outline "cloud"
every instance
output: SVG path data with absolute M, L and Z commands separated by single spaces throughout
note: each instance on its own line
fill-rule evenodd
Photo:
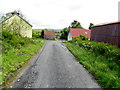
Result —
M 75 11 L 81 9 L 81 6 L 83 5 L 70 5 L 72 6 L 68 6 L 69 10 L 71 11 Z
M 77 20 L 77 21 L 81 22 L 82 26 L 88 29 L 89 23 L 93 23 L 95 24 L 107 22 L 117 21 L 118 19 L 118 1 L 120 0 L 0 0 L 0 7 L 3 13 L 11 12 L 12 11 L 16 9 L 20 9 L 22 12 L 27 18 L 33 26 L 33 28 L 61 28 L 68 27 L 73 20 Z

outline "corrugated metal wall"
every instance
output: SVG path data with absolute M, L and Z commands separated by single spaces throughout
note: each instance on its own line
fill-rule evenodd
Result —
M 110 24 L 107 24 L 103 25 L 93 26 L 91 29 L 91 39 L 90 40 L 92 41 L 103 42 L 112 44 L 117 46 L 120 47 L 120 22 L 116 23 L 111 24 L 113 23 Z

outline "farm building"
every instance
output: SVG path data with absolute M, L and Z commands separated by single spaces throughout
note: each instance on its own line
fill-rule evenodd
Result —
M 72 38 L 82 35 L 84 35 L 89 38 L 90 38 L 90 36 L 91 30 L 86 29 L 82 29 L 70 28 L 70 30 L 68 36 L 68 41 L 72 40 Z
M 120 47 L 120 22 L 110 22 L 112 23 L 107 23 L 96 25 L 95 24 L 92 28 L 91 26 L 91 41 L 103 42 L 112 44 L 117 46 Z
M 32 38 L 32 25 L 27 22 L 26 20 L 19 16 L 19 13 L 18 13 L 15 11 L 10 14 L 12 15 L 0 23 L 0 28 L 1 26 L 2 30 L 8 30 L 14 32 L 20 33 L 21 36 L 25 37 Z
M 42 31 L 42 37 L 45 39 L 55 39 L 56 37 L 56 35 L 54 31 Z

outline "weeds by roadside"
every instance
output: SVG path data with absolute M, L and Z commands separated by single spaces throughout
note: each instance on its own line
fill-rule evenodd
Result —
M 103 43 L 94 42 L 77 39 L 78 40 L 74 39 L 70 42 L 67 42 L 66 45 L 68 49 L 69 49 L 81 64 L 83 64 L 83 65 L 88 71 L 94 75 L 96 80 L 100 83 L 103 88 L 120 88 L 120 49 L 116 47 L 109 44 Z
M 3 45 L 2 52 L 2 69 L 0 73 L 0 77 L 2 77 L 2 79 L 0 79 L 0 84 L 4 86 L 8 79 L 10 79 L 11 76 L 14 76 L 14 72 L 15 72 L 23 66 L 31 57 L 32 56 L 42 47 L 45 41 L 45 40 L 39 38 L 35 38 L 33 39 L 21 37 L 20 35 L 16 33 L 12 33 L 5 31 L 3 31 L 2 34 L 2 45 L 3 43 L 2 47 Z

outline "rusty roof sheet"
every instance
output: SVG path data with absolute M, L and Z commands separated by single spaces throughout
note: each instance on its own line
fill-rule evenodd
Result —
M 93 27 L 101 26 L 105 25 L 116 24 L 120 23 L 120 21 L 117 21 L 113 22 L 109 22 L 97 24 L 92 26 Z

